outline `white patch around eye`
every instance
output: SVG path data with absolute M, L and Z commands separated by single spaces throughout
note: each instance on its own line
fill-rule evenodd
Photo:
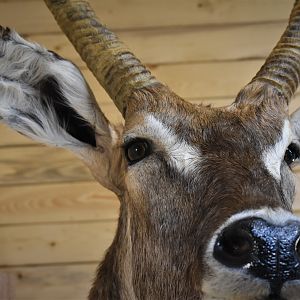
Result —
M 270 147 L 266 150 L 264 151 L 262 155 L 262 159 L 266 167 L 269 172 L 276 180 L 280 180 L 281 176 L 280 171 L 281 164 L 285 153 L 287 148 L 290 143 L 292 138 L 292 134 L 290 126 L 290 122 L 286 119 L 283 126 L 282 133 L 280 138 L 276 143 L 276 144 Z
M 199 150 L 194 147 L 190 145 L 185 141 L 176 135 L 173 131 L 152 115 L 148 115 L 145 119 L 148 131 L 152 136 L 156 138 L 164 145 L 165 149 L 169 156 L 173 165 L 181 172 L 186 173 L 194 171 L 201 158 L 201 154 Z

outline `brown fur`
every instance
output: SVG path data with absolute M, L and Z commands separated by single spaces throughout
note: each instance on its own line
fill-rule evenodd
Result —
M 124 176 L 119 224 L 115 239 L 99 269 L 89 297 L 90 300 L 111 299 L 201 299 L 201 281 L 206 271 L 205 263 L 202 258 L 208 241 L 216 229 L 235 213 L 248 209 L 255 209 L 263 207 L 281 207 L 290 210 L 293 196 L 293 184 L 289 183 L 291 191 L 286 198 L 283 186 L 277 183 L 264 167 L 260 158 L 263 150 L 268 146 L 273 144 L 280 135 L 284 118 L 286 118 L 285 105 L 277 95 L 267 87 L 255 86 L 249 87 L 240 94 L 236 103 L 227 108 L 212 108 L 185 102 L 162 85 L 157 87 L 137 92 L 127 108 L 127 117 L 123 136 L 128 131 L 132 132 L 136 126 L 142 122 L 143 115 L 151 113 L 167 126 L 173 129 L 177 135 L 201 151 L 203 159 L 193 176 L 187 178 L 172 167 L 163 153 L 154 154 L 134 166 L 128 167 L 124 161 L 125 170 L 119 170 Z M 244 102 L 245 97 L 252 101 Z
M 117 128 L 111 125 L 99 109 L 95 109 L 96 104 L 80 74 L 72 64 L 66 62 L 39 46 L 30 44 L 15 33 L 0 28 L 0 44 L 3 50 L 1 69 L 5 78 L 1 83 L 0 119 L 13 128 L 41 142 L 66 148 L 76 154 L 91 170 L 97 181 L 117 194 L 121 203 L 118 227 L 114 240 L 99 268 L 88 300 L 168 300 L 181 299 L 206 300 L 202 286 L 210 270 L 204 257 L 208 243 L 219 227 L 233 215 L 248 209 L 271 208 L 282 208 L 290 212 L 294 195 L 294 186 L 291 170 L 280 156 L 281 179 L 277 180 L 269 173 L 261 155 L 281 138 L 284 121 L 288 118 L 286 98 L 262 79 L 252 82 L 241 91 L 233 104 L 223 108 L 213 108 L 186 102 L 169 90 L 166 86 L 156 83 L 151 87 L 140 89 L 134 92 L 127 103 L 124 128 Z M 85 124 L 95 132 L 95 142 L 87 144 L 75 138 L 70 138 L 59 115 L 51 110 L 58 94 L 69 111 L 75 111 Z M 124 151 L 124 141 L 130 137 L 145 138 L 150 141 L 154 152 L 137 163 L 129 166 Z M 171 156 L 167 145 L 168 138 L 177 147 L 183 145 L 179 150 L 185 164 L 184 150 L 193 148 L 193 167 L 182 171 Z M 48 88 L 51 94 L 41 96 L 40 83 L 54 67 L 60 71 L 52 74 L 58 83 L 55 90 Z M 151 124 L 146 123 L 150 114 L 162 127 L 163 135 L 156 136 Z M 299 121 L 293 121 L 295 132 L 299 132 Z M 21 77 L 23 86 L 28 87 L 26 94 L 18 81 Z M 40 104 L 48 100 L 46 108 Z M 74 121 L 75 131 L 79 129 Z M 230 292 L 224 299 L 230 299 Z M 76 78 L 75 86 L 71 78 Z M 52 101 L 48 102 L 52 92 Z M 19 98 L 15 97 L 16 89 Z

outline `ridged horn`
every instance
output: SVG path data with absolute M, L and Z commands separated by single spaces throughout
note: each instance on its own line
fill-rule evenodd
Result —
M 159 82 L 151 75 L 149 70 L 144 66 L 141 63 L 118 38 L 115 34 L 107 29 L 97 18 L 88 1 L 84 0 L 45 0 L 46 4 L 54 16 L 58 24 L 74 46 L 75 48 L 99 82 L 112 99 L 119 110 L 124 115 L 126 110 L 127 102 L 134 90 L 153 85 Z
M 300 78 L 300 1 L 297 0 L 291 13 L 288 26 L 275 47 L 267 58 L 264 64 L 256 75 L 252 80 L 249 85 L 256 82 L 259 82 L 267 84 L 273 88 L 286 102 L 287 105 L 294 94 L 298 86 Z

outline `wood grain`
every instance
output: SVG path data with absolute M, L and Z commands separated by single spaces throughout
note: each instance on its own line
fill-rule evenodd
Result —
M 193 63 L 188 63 L 164 65 L 152 65 L 150 66 L 153 73 L 160 81 L 166 84 L 175 92 L 185 99 L 197 98 L 215 98 L 234 97 L 242 87 L 250 81 L 262 65 L 265 60 L 257 59 L 258 60 L 237 61 L 215 62 Z M 92 74 L 86 68 L 82 68 L 83 75 L 84 75 L 91 87 L 99 103 L 111 103 L 111 100 L 100 86 Z
M 238 61 L 206 62 L 200 63 L 188 63 L 164 65 L 152 65 L 151 69 L 154 75 L 162 82 L 166 84 L 176 93 L 187 100 L 200 99 L 204 99 L 231 98 L 233 100 L 241 88 L 249 82 L 260 68 L 265 60 L 257 59 L 252 60 Z M 101 106 L 104 103 L 111 103 L 111 99 L 107 95 L 92 74 L 87 69 L 83 68 L 83 73 L 90 85 Z
M 166 64 L 190 62 L 197 62 L 265 58 L 269 53 L 286 27 L 286 22 L 278 22 L 280 23 L 262 24 L 240 24 L 228 26 L 187 27 L 151 28 L 147 29 L 123 31 L 118 31 L 117 33 L 121 40 L 125 42 L 141 61 L 146 64 Z M 52 33 L 48 34 L 28 35 L 27 39 L 37 42 L 50 49 L 60 54 L 61 56 L 71 60 L 81 67 L 85 65 L 71 44 L 62 33 Z
M 117 0 L 106 0 L 104 1 L 92 0 L 91 3 L 101 20 L 111 28 L 118 29 L 160 27 L 171 26 L 197 26 L 201 25 L 246 23 L 275 21 L 278 20 L 287 20 L 291 9 L 293 5 L 293 0 L 254 0 L 250 1 L 230 0 L 223 1 L 215 0 L 192 0 L 188 1 L 176 0 L 167 0 L 163 1 L 157 0 L 150 1 L 144 0 L 129 0 L 125 1 Z M 30 0 L 20 0 L 16 1 L 0 1 L 0 13 L 1 23 L 6 26 L 15 27 L 19 32 L 26 33 L 39 33 L 60 32 L 53 18 L 48 11 L 43 1 L 39 0 L 34 1 Z
M 28 138 L 18 133 L 4 125 L 5 124 L 0 123 L 0 147 L 7 146 L 19 146 L 32 144 L 36 144 L 35 142 Z
M 81 222 L 54 224 L 26 225 L 0 226 L 0 266 L 33 265 L 40 264 L 69 263 L 99 261 L 102 259 L 105 252 L 110 245 L 114 236 L 116 227 L 116 221 L 97 221 L 93 222 Z
M 14 288 L 12 274 L 5 273 L 0 271 L 0 299 L 3 300 L 14 300 Z
M 0 266 L 0 271 L 16 285 L 15 300 L 81 300 L 86 298 L 97 265 L 112 241 L 116 226 L 119 204 L 114 195 L 94 182 L 87 169 L 71 154 L 63 150 L 43 147 L 0 125 Z M 156 76 L 184 98 L 195 103 L 211 103 L 215 106 L 228 105 L 242 86 L 252 78 L 279 37 L 284 27 L 294 0 L 228 0 L 224 1 L 216 0 L 152 0 L 90 0 L 101 19 L 116 31 L 123 41 L 148 65 Z M 7 25 L 15 28 L 29 38 L 38 42 L 79 64 L 95 93 L 103 111 L 115 123 L 122 123 L 122 117 L 106 94 L 76 54 L 71 45 L 61 33 L 54 20 L 41 0 L 0 0 L 0 11 L 1 25 Z M 300 215 L 300 192 L 298 192 L 294 208 Z M 300 103 L 298 94 L 290 107 L 293 112 Z M 300 171 L 297 171 L 296 179 L 300 188 Z M 0 290 L 0 300 L 4 297 Z
M 93 179 L 86 167 L 70 153 L 62 149 L 43 147 L 45 146 L 30 146 L 28 147 L 16 147 L 0 149 L 0 186 L 38 183 L 40 184 L 45 183 L 71 182 L 78 181 L 89 181 Z
M 19 224 L 35 224 L 59 222 L 69 222 L 95 220 L 113 220 L 118 218 L 119 202 L 117 198 L 114 194 L 95 182 L 89 182 L 85 183 L 70 183 L 29 185 L 25 186 L 4 187 L 0 187 L 0 225 Z
M 24 267 L 5 269 L 3 271 L 10 275 L 15 283 L 15 296 L 14 300 L 82 300 L 87 298 L 87 295 L 91 285 L 96 269 L 98 263 L 90 263 L 84 264 L 78 264 L 58 266 L 46 266 Z M 5 300 L 7 299 L 0 298 L 1 300 Z

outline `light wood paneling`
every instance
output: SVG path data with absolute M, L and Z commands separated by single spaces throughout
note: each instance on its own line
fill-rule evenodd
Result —
M 116 220 L 118 216 L 119 202 L 117 198 L 114 194 L 93 181 L 92 182 L 48 184 L 29 185 L 9 187 L 1 187 L 0 208 L 0 225 L 38 223 L 36 224 L 59 222 L 97 220 Z
M 92 180 L 92 177 L 87 169 L 78 159 L 74 159 L 74 155 L 63 149 L 57 149 L 40 146 L 29 146 L 24 148 L 20 147 L 4 148 L 0 150 L 0 186 L 27 184 L 37 183 L 35 184 L 65 182 L 84 181 L 88 181 Z
M 14 131 L 6 126 L 2 124 L 0 124 L 0 147 L 3 146 L 15 146 L 20 145 L 35 144 L 37 144 L 28 138 Z
M 119 205 L 116 196 L 96 183 L 87 170 L 74 156 L 65 150 L 42 147 L 0 125 L 0 266 L 0 270 L 11 275 L 16 285 L 16 300 L 77 300 L 86 298 L 98 262 L 113 239 Z M 91 0 L 101 19 L 111 28 L 116 28 L 119 36 L 151 69 L 155 75 L 186 99 L 195 103 L 211 103 L 215 106 L 229 105 L 240 88 L 252 78 L 279 37 L 286 24 L 294 0 L 193 0 L 189 1 L 175 0 L 125 0 Z M 115 123 L 122 123 L 122 117 L 61 32 L 42 0 L 0 0 L 0 11 L 1 25 L 13 27 L 30 38 L 74 61 L 79 65 L 95 93 L 103 111 Z M 298 94 L 291 106 L 291 112 L 300 104 L 300 98 Z M 298 192 L 294 209 L 300 213 L 300 197 Z
M 287 20 L 290 11 L 293 5 L 293 0 L 254 0 L 250 1 L 230 0 L 223 1 L 215 0 L 191 0 L 187 1 L 177 0 L 167 0 L 163 1 L 157 0 L 150 1 L 144 0 L 107 0 L 103 1 L 93 0 L 91 2 L 101 20 L 111 28 L 124 30 L 130 28 L 134 29 L 154 27 L 175 26 L 190 26 L 220 24 L 225 24 L 261 22 L 266 22 L 282 20 Z M 26 33 L 41 33 L 58 32 L 59 30 L 53 18 L 48 11 L 42 0 L 25 0 L 11 1 L 0 1 L 1 23 L 16 28 L 19 32 Z
M 90 264 L 82 263 L 84 264 L 73 265 L 51 266 L 20 267 L 16 268 L 4 269 L 5 272 L 11 276 L 15 287 L 15 299 L 10 300 L 81 300 L 86 299 L 88 292 L 95 274 L 97 263 L 88 263 Z M 1 300 L 7 300 L 1 298 Z
M 3 300 L 12 300 L 15 298 L 13 292 L 13 287 L 14 289 L 12 282 L 12 275 L 7 273 L 1 272 L 0 273 L 0 299 Z
M 96 261 L 101 261 L 105 252 L 111 243 L 115 232 L 116 225 L 116 221 L 96 221 L 94 222 L 74 222 L 55 224 L 25 225 L 0 226 L 0 266 L 28 265 L 62 263 L 74 263 Z
M 215 62 L 195 63 L 189 63 L 161 65 L 152 65 L 151 69 L 154 75 L 162 82 L 166 84 L 175 92 L 180 96 L 188 100 L 197 99 L 220 98 L 234 98 L 242 87 L 250 81 L 263 64 L 264 60 L 259 59 L 255 60 Z M 84 68 L 83 72 L 95 94 L 99 103 L 111 103 L 110 99 L 104 91 L 99 85 L 92 73 Z
M 155 28 L 152 29 L 119 31 L 117 33 L 121 40 L 125 42 L 141 61 L 146 64 L 163 64 L 213 61 L 250 59 L 257 58 L 265 58 L 269 53 L 286 26 L 286 22 L 280 22 L 269 24 L 256 24 L 217 26 L 212 27 L 208 26 L 203 28 L 194 27 L 190 28 L 183 27 Z M 45 35 L 29 35 L 28 38 L 41 44 L 47 48 L 54 50 L 62 56 L 71 60 L 81 67 L 86 65 L 76 52 L 71 44 L 62 33 L 54 33 Z
M 195 63 L 191 63 L 169 64 L 165 65 L 161 64 L 151 66 L 152 73 L 162 82 L 166 84 L 179 95 L 186 99 L 195 98 L 234 97 L 243 86 L 249 82 L 263 64 L 264 60 L 258 59 L 255 60 L 215 62 Z M 82 72 L 89 83 L 99 103 L 112 103 L 108 96 L 100 86 L 90 71 L 85 68 L 82 68 Z

